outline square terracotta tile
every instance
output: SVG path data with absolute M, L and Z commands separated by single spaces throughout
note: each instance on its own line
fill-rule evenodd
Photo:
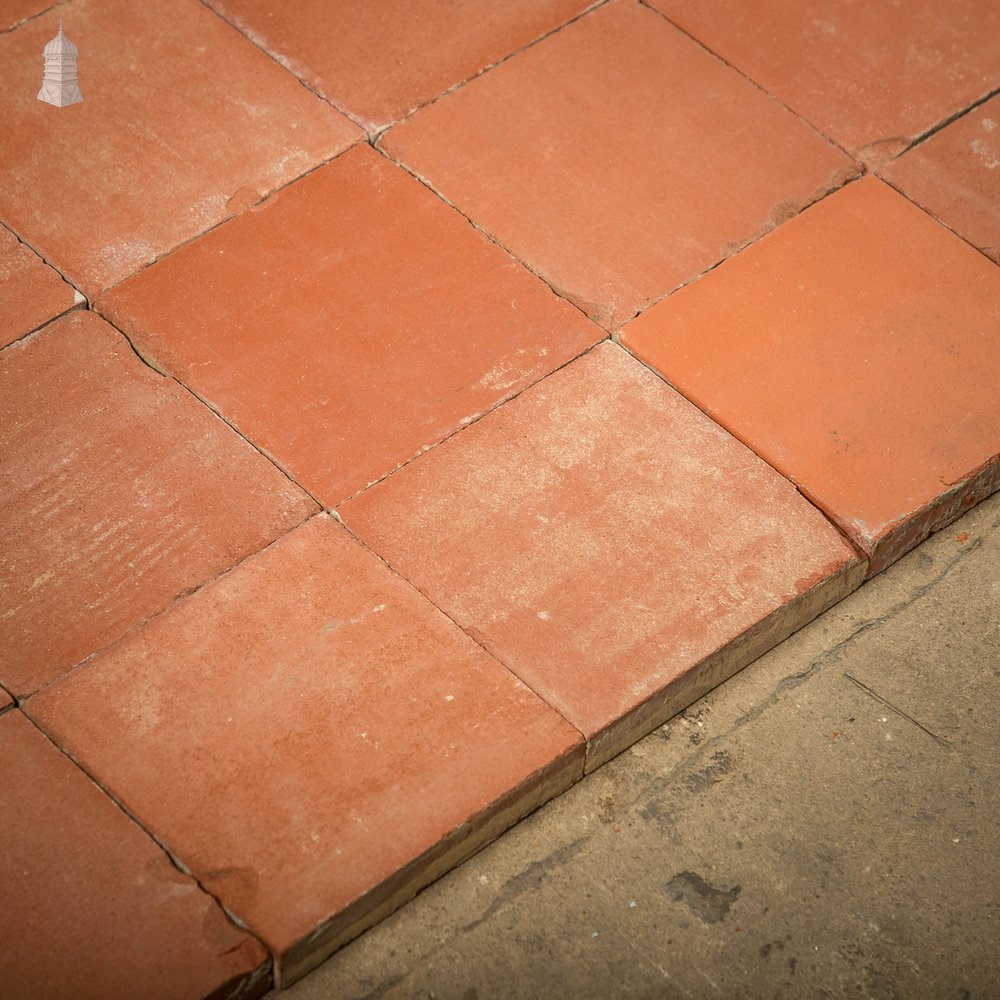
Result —
M 422 0 L 418 3 L 400 3 L 396 0 L 342 0 L 334 5 L 325 0 L 309 0 L 279 5 L 263 0 L 205 0 L 310 86 L 372 131 L 398 119 L 583 12 L 594 0 L 458 0 Z
M 782 478 L 617 345 L 604 343 L 341 508 L 346 524 L 587 736 L 589 769 L 625 748 L 853 589 L 864 575 L 864 565 L 840 534 Z
M 862 3 L 824 0 L 771 0 L 764 4 L 749 4 L 741 0 L 649 0 L 669 18 L 845 148 L 871 163 L 896 155 L 915 138 L 996 88 L 1000 76 L 1000 6 L 990 0 L 905 0 L 874 0 Z
M 76 305 L 81 297 L 57 272 L 48 266 L 28 247 L 22 243 L 7 229 L 0 225 L 0 287 L 4 290 L 0 298 L 0 348 L 16 340 Z
M 617 0 L 592 12 L 391 129 L 380 142 L 569 299 L 610 330 L 853 174 L 856 166 L 811 129 L 669 24 L 661 15 L 630 0 Z
M 259 210 L 228 223 L 100 299 L 99 308 L 114 319 L 140 349 L 214 405 L 303 484 L 332 507 L 596 342 L 603 333 L 395 164 L 363 145 L 286 189 Z
M 5 150 L 0 162 L 0 218 L 91 297 L 347 147 L 361 132 L 197 0 L 169 0 L 156 4 L 135 0 L 72 0 L 0 37 L 0 62 L 5 68 L 0 124 Z M 57 33 L 60 16 L 67 36 L 79 49 L 78 72 L 83 101 L 61 109 L 37 100 L 43 69 L 42 48 Z
M 55 5 L 51 0 L 4 0 L 0 0 L 0 32 L 8 30 L 23 21 Z
M 3 762 L 3 779 L 0 783 L 0 869 L 5 904 L 0 908 L 4 996 L 49 1000 L 143 997 L 158 1000 L 263 995 L 269 984 L 269 957 L 259 942 L 229 922 L 218 904 L 172 864 L 155 842 L 18 711 L 0 716 L 0 758 Z
M 28 694 L 168 604 L 174 597 L 203 583 L 306 518 L 317 506 L 262 456 L 180 386 L 143 366 L 120 334 L 91 312 L 77 311 L 0 352 L 0 446 L 5 474 L 0 480 L 0 591 L 5 595 L 0 620 L 0 680 L 17 695 Z
M 882 175 L 904 193 L 994 260 L 1000 263 L 1000 97 L 997 97 L 954 122 L 883 169 Z
M 788 477 L 869 554 L 873 574 L 1000 486 L 1000 420 L 1000 269 L 878 179 L 865 178 L 841 190 L 630 324 L 621 340 L 697 404 Z
M 272 949 L 279 983 L 287 985 L 511 823 L 569 785 L 582 773 L 583 742 L 576 731 L 326 514 L 318 516 L 28 702 L 27 710 L 189 868 L 200 882 Z

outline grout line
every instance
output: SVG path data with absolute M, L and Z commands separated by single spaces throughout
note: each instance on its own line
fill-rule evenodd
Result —
M 192 880 L 200 891 L 214 901 L 230 923 L 255 939 L 263 946 L 269 958 L 269 970 L 273 976 L 275 957 L 263 938 L 224 904 L 221 899 L 209 890 L 205 886 L 168 846 L 160 837 L 145 826 L 111 790 L 103 785 L 93 773 L 44 729 L 41 724 L 27 713 L 22 711 L 21 715 L 61 754 L 76 768 L 132 822 L 141 831 L 162 851 L 170 865 Z M 256 970 L 248 974 L 248 979 L 252 979 Z
M 180 250 L 200 240 L 217 229 L 263 207 L 268 202 L 287 188 L 331 163 L 362 143 L 360 138 L 317 163 L 303 172 L 260 195 L 256 201 L 241 210 L 226 215 L 205 229 L 196 233 L 158 254 L 151 260 L 143 264 L 134 271 L 103 288 L 94 296 L 95 301 L 111 292 L 127 281 L 131 280 Z
M 51 324 L 63 318 L 76 311 L 89 311 L 88 306 L 86 301 L 82 302 L 78 302 L 46 319 L 43 323 L 16 337 L 7 344 L 0 348 L 0 354 L 17 344 L 27 340 L 44 329 Z
M 850 175 L 824 193 L 805 202 L 793 216 L 754 235 L 728 255 L 722 257 L 698 273 L 686 279 L 673 288 L 653 299 L 611 332 L 615 339 L 628 324 L 675 294 L 749 249 L 801 216 L 807 211 L 838 192 L 867 175 L 867 170 L 861 167 L 857 173 Z
M 606 334 L 553 369 L 544 373 L 537 378 L 509 395 L 505 396 L 457 427 L 435 442 L 424 446 L 409 458 L 353 494 L 325 509 L 335 514 L 338 508 L 360 496 L 397 473 L 410 464 L 445 443 L 458 434 L 477 423 L 485 417 L 514 400 L 524 392 L 540 384 L 557 372 L 590 353 L 599 345 L 608 341 L 610 336 Z
M 665 12 L 651 5 L 650 0 L 637 0 L 638 4 L 652 11 L 721 63 L 739 75 L 759 91 L 802 122 L 832 146 L 847 156 L 864 170 L 864 166 L 853 153 L 823 131 L 812 122 L 796 111 L 737 66 L 731 63 L 669 17 Z
M 579 734 L 584 750 L 583 766 L 579 780 L 586 775 L 586 760 L 589 755 L 590 741 L 582 731 L 555 706 L 505 662 L 498 653 L 490 649 L 437 603 L 419 586 L 394 566 L 369 544 L 346 523 L 338 512 L 330 511 L 331 516 L 340 524 L 353 540 L 382 563 L 391 573 L 420 595 L 434 608 L 466 636 L 553 711 Z
M 120 634 L 56 675 L 28 694 L 15 698 L 19 707 L 51 687 L 63 681 L 109 649 L 140 631 L 153 622 L 161 618 L 181 604 L 192 599 L 205 589 L 228 576 L 249 560 L 269 550 L 288 535 L 316 517 L 323 516 L 323 510 L 314 510 L 284 530 L 259 548 L 245 554 L 213 576 L 174 595 L 165 606 L 129 626 Z
M 57 7 L 65 5 L 66 0 L 56 0 L 46 7 L 20 20 L 6 28 L 0 30 L 0 36 L 11 33 L 24 25 L 40 18 Z
M 277 64 L 290 74 L 308 91 L 343 115 L 365 132 L 370 143 L 374 144 L 388 128 L 406 121 L 420 110 L 434 104 L 443 97 L 456 91 L 480 76 L 530 48 L 595 10 L 607 4 L 611 0 L 595 0 L 581 12 L 475 72 L 471 75 L 451 85 L 444 91 L 405 112 L 400 118 L 379 124 L 364 119 L 359 112 L 351 110 L 306 81 L 290 67 L 291 57 L 274 54 L 266 47 L 268 43 L 248 25 L 244 27 L 221 11 L 212 6 L 209 0 L 201 0 L 201 3 Z
M 639 363 L 648 369 L 670 388 L 717 426 L 749 451 L 776 474 L 791 485 L 802 499 L 817 511 L 840 536 L 856 554 L 859 562 L 870 560 L 870 555 L 862 550 L 857 542 L 849 536 L 840 525 L 804 492 L 800 484 L 777 468 L 759 453 L 742 437 L 689 397 L 668 379 L 666 375 L 632 351 L 627 344 L 620 342 L 617 334 L 612 338 L 613 342 Z
M 153 358 L 147 358 L 136 346 L 128 335 L 107 315 L 95 308 L 91 310 L 120 334 L 138 360 L 145 366 L 163 378 L 172 381 L 206 408 L 226 425 L 254 450 L 271 464 L 294 486 L 305 494 L 320 509 L 325 509 L 323 502 L 309 489 L 301 483 L 272 455 L 248 436 L 214 404 L 202 396 L 179 378 L 158 365 Z
M 912 204 L 916 208 L 949 231 L 967 245 L 992 263 L 1000 266 L 1000 260 L 995 259 L 988 254 L 985 248 L 979 247 L 945 220 L 937 216 L 928 208 L 918 201 L 894 180 L 877 172 L 873 176 L 883 183 L 890 187 Z
M 388 161 L 401 169 L 421 184 L 446 205 L 457 213 L 473 228 L 502 250 L 515 262 L 545 284 L 555 296 L 569 304 L 605 333 L 611 332 L 608 328 L 599 323 L 565 292 L 561 290 L 548 279 L 535 267 L 517 255 L 493 234 L 461 209 L 441 192 L 426 178 L 419 174 L 404 162 L 398 159 L 378 144 L 380 137 L 372 143 L 373 148 Z
M 60 266 L 56 265 L 26 238 L 13 228 L 11 224 L 0 218 L 0 226 L 10 232 L 18 242 L 27 248 L 47 266 L 58 274 L 63 281 L 84 297 L 85 301 L 90 302 L 88 298 L 79 286 L 70 279 Z
M 892 162 L 926 141 L 939 132 L 1000 94 L 1000 85 L 962 109 L 943 119 L 919 135 L 902 151 L 888 162 Z

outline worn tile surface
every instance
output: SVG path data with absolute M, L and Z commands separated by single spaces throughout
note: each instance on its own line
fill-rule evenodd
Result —
M 54 6 L 54 0 L 0 0 L 0 31 L 8 30 L 28 18 L 32 17 L 48 8 Z
M 299 83 L 198 0 L 169 0 L 154 5 L 136 0 L 72 0 L 0 37 L 0 60 L 5 70 L 0 126 L 5 148 L 0 163 L 0 218 L 91 296 L 345 148 L 361 134 L 354 125 Z M 42 48 L 56 33 L 61 15 L 66 34 L 79 49 L 78 72 L 83 102 L 59 109 L 36 99 L 43 72 Z
M 997 97 L 949 125 L 883 169 L 882 175 L 909 197 L 996 261 L 1000 263 L 1000 97 Z
M 791 479 L 870 554 L 874 573 L 1000 485 L 1000 420 L 1000 269 L 875 177 L 865 178 L 843 189 L 632 323 L 623 333 L 623 343 L 663 373 L 669 381 Z
M 551 283 L 610 329 L 829 189 L 854 167 L 808 127 L 650 10 L 629 0 L 614 0 L 387 132 L 381 143 Z
M 590 741 L 591 764 L 598 764 L 729 675 L 860 581 L 854 553 L 833 527 L 783 479 L 616 345 L 606 343 L 341 508 L 346 523 L 582 731 Z
M 206 398 L 327 504 L 340 502 L 511 394 L 573 357 L 600 338 L 603 333 L 401 169 L 364 145 L 283 191 L 264 208 L 227 224 L 117 289 L 99 303 L 147 354 Z
M 105 1000 L 140 996 L 152 1000 L 187 1000 L 209 996 L 252 997 L 268 989 L 268 955 L 260 943 L 228 921 L 219 905 L 173 865 L 160 848 L 18 711 L 0 715 L 0 759 L 4 773 L 0 786 L 0 873 L 5 901 L 0 909 L 0 979 L 5 997 L 38 1000 Z
M 304 519 L 316 505 L 224 423 L 171 380 L 154 373 L 137 359 L 124 338 L 91 312 L 77 311 L 0 352 L 0 451 L 5 472 L 0 481 L 0 591 L 5 595 L 0 625 L 0 680 L 17 694 L 27 694 L 166 605 L 173 597 L 209 579 Z
M 8 229 L 0 226 L 0 331 L 0 348 L 42 325 L 47 321 L 72 307 L 75 301 L 73 288 L 65 282 L 57 272 L 48 266 L 33 251 L 18 240 Z
M 201 882 L 270 946 L 285 982 L 294 979 L 340 943 L 535 805 L 562 790 L 582 771 L 580 735 L 327 515 L 320 515 L 35 698 L 26 709 L 181 859 Z
M 773 0 L 765 4 L 748 4 L 740 0 L 649 0 L 677 24 L 845 148 L 875 162 L 900 152 L 910 141 L 995 89 L 1000 81 L 1000 6 L 991 0 L 905 0 L 876 0 L 859 4 L 850 0 Z
M 316 0 L 280 5 L 261 0 L 208 0 L 209 4 L 312 87 L 365 126 L 373 129 L 386 125 L 502 59 L 585 10 L 594 0 L 467 0 L 428 0 L 401 4 L 392 0 L 342 0 L 336 4 Z

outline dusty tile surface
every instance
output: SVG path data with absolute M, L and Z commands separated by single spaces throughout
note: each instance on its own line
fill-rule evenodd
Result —
M 850 161 L 806 126 L 651 10 L 629 0 L 618 0 L 591 13 L 388 131 L 381 145 L 413 169 L 526 263 L 608 328 L 621 324 L 638 310 L 711 265 L 837 183 L 854 169 Z
M 4 154 L 0 162 L 0 217 L 91 296 L 343 149 L 361 135 L 358 129 L 196 0 L 168 0 L 154 5 L 136 0 L 72 0 L 0 37 L 0 62 L 5 66 L 4 103 L 0 109 L 0 132 L 4 137 Z M 60 109 L 36 100 L 43 72 L 42 49 L 58 30 L 58 17 L 79 51 L 78 72 L 83 102 Z
M 1000 263 L 1000 96 L 988 102 L 951 124 L 884 168 L 882 175 L 908 196 L 993 259 Z
M 203 884 L 269 945 L 285 983 L 295 978 L 357 930 L 398 904 L 477 845 L 579 776 L 583 762 L 580 735 L 327 515 L 320 515 L 29 702 L 27 710 L 179 857 Z
M 227 224 L 130 281 L 98 302 L 146 354 L 197 390 L 329 506 L 338 503 L 600 339 L 603 333 L 396 165 L 364 145 L 284 190 L 263 208 Z
M 261 944 L 229 922 L 216 902 L 173 866 L 160 848 L 18 711 L 0 716 L 0 758 L 3 762 L 3 779 L 0 783 L 0 873 L 5 901 L 0 910 L 0 972 L 5 996 L 35 1000 L 102 1000 L 139 996 L 153 1000 L 187 1000 L 209 996 L 248 998 L 262 994 L 268 987 L 268 956 Z
M 467 0 L 423 0 L 405 5 L 391 0 L 349 0 L 335 4 L 320 0 L 278 5 L 261 0 L 208 0 L 209 5 L 226 17 L 312 87 L 369 129 L 386 125 L 521 48 L 585 10 L 594 0 Z
M 166 605 L 175 596 L 206 581 L 306 518 L 316 505 L 271 464 L 186 391 L 140 363 L 123 337 L 92 313 L 77 311 L 0 352 L 0 452 L 5 470 L 0 482 L 0 590 L 4 595 L 4 612 L 0 619 L 0 680 L 17 694 L 27 694 Z
M 591 765 L 601 762 L 736 670 L 859 582 L 863 570 L 841 535 L 782 478 L 615 344 L 605 343 L 341 508 L 345 523 L 589 737 Z M 784 607 L 780 622 L 767 618 Z
M 856 3 L 845 0 L 774 0 L 765 4 L 748 4 L 740 0 L 650 0 L 673 21 L 841 145 L 873 162 L 896 154 L 914 138 L 989 93 L 1000 81 L 1000 6 L 990 0 L 917 0 Z
M 54 6 L 53 0 L 0 0 L 0 31 L 8 30 L 22 21 L 35 15 L 48 8 Z
M 18 240 L 8 229 L 0 226 L 0 301 L 0 349 L 75 305 L 74 289 L 64 281 L 56 271 L 46 265 L 33 251 Z
M 869 554 L 874 573 L 1000 485 L 1000 429 L 996 402 L 1000 395 L 1000 269 L 875 177 L 863 179 L 843 189 L 639 318 L 623 332 L 623 343 L 662 372 L 677 388 L 795 482 Z

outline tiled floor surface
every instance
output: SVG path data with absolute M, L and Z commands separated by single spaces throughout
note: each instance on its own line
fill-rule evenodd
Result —
M 771 647 L 1000 486 L 1000 8 L 990 0 L 886 2 L 488 0 L 272 4 L 251 0 L 0 0 L 0 595 L 0 941 L 0 992 L 16 997 L 251 997 L 297 978 L 449 867 Z M 82 103 L 60 109 L 38 101 L 43 49 L 60 20 L 78 48 Z

